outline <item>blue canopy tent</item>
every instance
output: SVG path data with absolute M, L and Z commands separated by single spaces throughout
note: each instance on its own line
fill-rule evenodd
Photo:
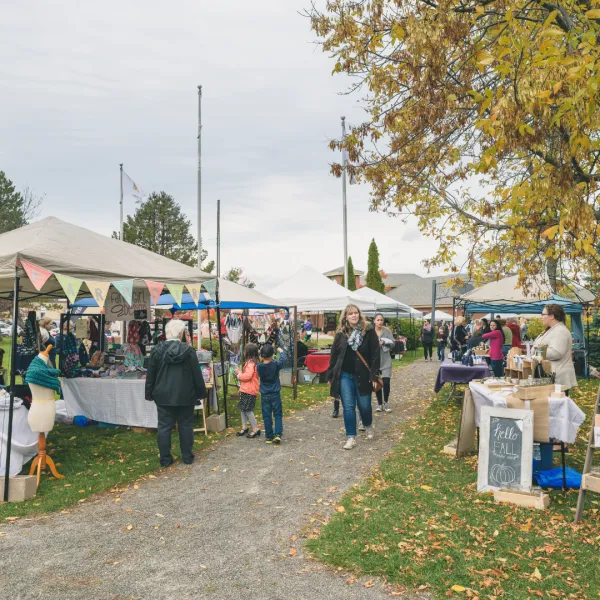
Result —
M 595 299 L 592 293 L 579 286 L 575 285 L 572 294 L 572 298 L 556 295 L 547 284 L 541 280 L 534 281 L 531 285 L 531 290 L 526 293 L 518 286 L 518 276 L 512 276 L 501 280 L 489 283 L 454 299 L 454 309 L 462 307 L 465 314 L 485 313 L 490 312 L 495 313 L 540 314 L 546 304 L 557 304 L 563 307 L 566 314 L 571 316 L 572 332 L 575 352 L 584 358 L 584 373 L 589 377 L 588 361 L 587 361 L 589 342 L 589 323 L 587 330 L 587 345 L 583 323 L 583 313 Z
M 173 316 L 177 311 L 202 310 L 215 309 L 220 319 L 220 309 L 231 310 L 262 310 L 289 309 L 278 301 L 257 291 L 223 279 L 219 279 L 214 301 L 205 293 L 201 293 L 198 305 L 193 302 L 191 294 L 183 293 L 181 305 L 177 304 L 172 294 L 162 294 L 156 305 L 151 301 L 151 306 L 157 309 L 170 310 Z M 293 351 L 292 366 L 292 386 L 295 399 L 297 396 L 297 378 L 296 329 L 295 325 L 296 315 L 295 310 L 292 329 Z M 81 298 L 70 306 L 70 314 L 80 314 L 88 308 L 99 308 L 94 298 Z M 223 373 L 224 397 L 224 407 L 226 426 L 228 426 L 227 401 L 227 382 L 224 365 L 223 342 L 219 327 L 219 343 L 221 358 L 221 366 Z

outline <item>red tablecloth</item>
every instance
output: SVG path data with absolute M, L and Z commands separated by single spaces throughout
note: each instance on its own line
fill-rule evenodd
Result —
M 314 373 L 320 374 L 325 372 L 329 369 L 330 354 L 321 354 L 315 353 L 307 356 L 305 360 L 305 365 L 307 369 Z

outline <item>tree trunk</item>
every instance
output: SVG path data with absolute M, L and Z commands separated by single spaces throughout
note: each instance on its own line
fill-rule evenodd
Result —
M 547 259 L 546 266 L 546 271 L 548 276 L 549 282 L 551 288 L 553 293 L 557 293 L 557 270 L 558 264 L 557 260 L 552 257 Z

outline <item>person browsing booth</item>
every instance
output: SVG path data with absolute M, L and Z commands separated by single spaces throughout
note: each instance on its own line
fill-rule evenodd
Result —
M 266 439 L 266 443 L 280 444 L 283 433 L 282 412 L 281 385 L 279 375 L 281 370 L 285 365 L 285 353 L 280 348 L 281 358 L 278 360 L 274 360 L 274 348 L 271 344 L 266 344 L 261 347 L 260 354 L 262 361 L 257 368 L 260 381 L 261 405 Z M 273 416 L 275 421 L 275 426 L 273 431 Z

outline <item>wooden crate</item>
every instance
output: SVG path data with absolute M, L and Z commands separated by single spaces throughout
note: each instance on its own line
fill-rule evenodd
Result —
M 541 491 L 527 492 L 504 490 L 496 490 L 494 493 L 494 500 L 497 502 L 505 502 L 522 506 L 535 508 L 540 510 L 544 510 L 548 508 L 550 503 L 550 499 L 549 495 Z
M 588 491 L 600 492 L 600 473 L 595 473 L 591 472 L 586 474 L 583 474 L 582 479 L 581 489 Z
M 554 391 L 556 386 L 552 385 L 537 386 L 519 387 L 513 395 L 518 398 L 522 400 L 531 400 L 539 398 L 549 398 Z

